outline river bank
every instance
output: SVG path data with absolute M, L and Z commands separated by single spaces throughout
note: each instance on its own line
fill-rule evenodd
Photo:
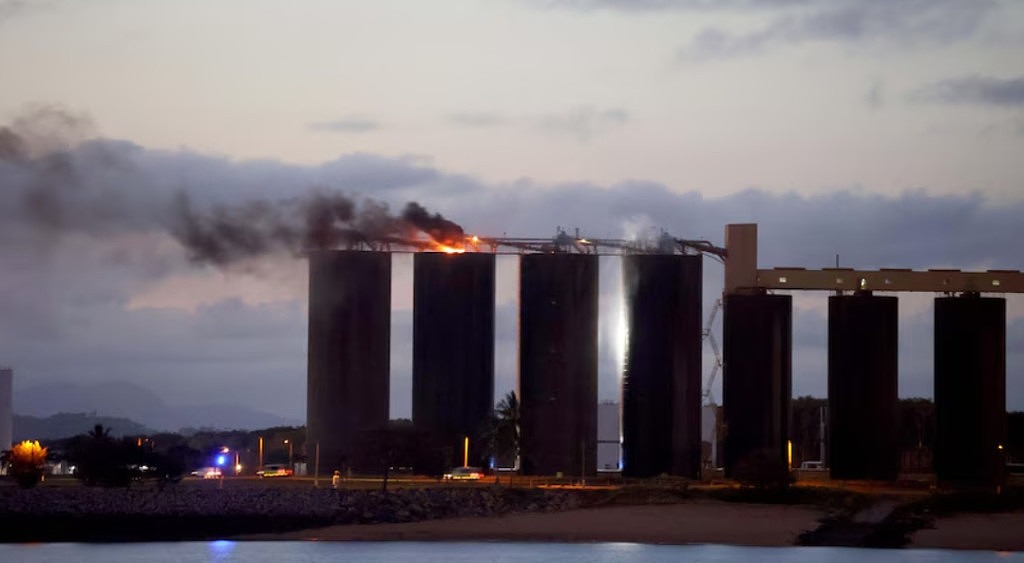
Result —
M 925 491 L 860 492 L 822 487 L 794 487 L 784 491 L 667 485 L 574 489 L 525 488 L 476 484 L 399 488 L 390 490 L 307 488 L 298 483 L 235 482 L 231 487 L 200 481 L 164 488 L 101 489 L 69 484 L 25 490 L 7 486 L 0 487 L 0 542 L 97 542 L 231 539 L 252 540 L 366 540 L 625 542 L 672 544 L 707 543 L 760 546 L 805 545 L 867 547 L 934 547 L 970 549 L 1024 549 L 1016 533 L 1024 527 L 1024 500 L 1020 496 L 934 495 Z

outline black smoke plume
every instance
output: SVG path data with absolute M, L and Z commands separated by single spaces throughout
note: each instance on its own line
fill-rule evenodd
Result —
M 422 241 L 422 233 L 440 244 L 457 245 L 465 238 L 462 227 L 415 202 L 408 203 L 399 217 L 392 214 L 385 202 L 362 200 L 322 187 L 280 201 L 254 198 L 236 203 L 214 203 L 194 190 L 157 188 L 162 179 L 143 178 L 139 187 L 104 181 L 109 175 L 132 176 L 134 163 L 117 150 L 116 144 L 102 141 L 81 141 L 86 121 L 49 106 L 20 117 L 9 126 L 0 127 L 0 188 L 0 221 L 8 215 L 50 237 L 76 233 L 99 236 L 128 231 L 163 231 L 178 240 L 193 263 L 222 266 L 273 253 L 288 253 L 298 256 L 310 250 L 348 248 L 379 248 L 388 244 Z
M 425 233 L 435 241 L 448 246 L 459 245 L 465 240 L 465 233 L 461 226 L 445 218 L 439 212 L 431 215 L 429 211 L 416 202 L 408 202 L 403 212 L 402 218 L 416 228 Z

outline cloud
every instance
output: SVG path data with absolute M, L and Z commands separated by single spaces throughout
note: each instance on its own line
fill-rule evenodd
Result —
M 52 7 L 57 4 L 61 0 L 0 0 L 0 24 L 7 20 L 32 11 Z
M 525 2 L 542 8 L 586 11 L 607 10 L 627 12 L 643 12 L 681 10 L 729 10 L 753 8 L 758 9 L 784 7 L 790 5 L 797 5 L 806 4 L 811 0 L 524 0 Z
M 885 96 L 883 90 L 884 88 L 881 80 L 874 80 L 871 84 L 864 97 L 864 103 L 869 107 L 873 109 L 877 109 L 881 107 L 885 104 Z
M 542 130 L 558 134 L 567 134 L 575 138 L 579 141 L 587 141 L 596 136 L 623 125 L 629 121 L 629 114 L 625 109 L 615 108 L 600 110 L 587 106 L 572 109 L 563 113 L 545 115 L 536 120 L 537 126 Z
M 349 118 L 339 120 L 310 123 L 307 127 L 313 131 L 321 132 L 344 133 L 362 133 L 371 132 L 377 130 L 381 127 L 380 123 L 372 120 L 361 118 Z
M 900 46 L 941 45 L 971 37 L 978 31 L 985 19 L 1000 6 L 992 1 L 963 2 L 956 0 L 896 0 L 884 1 L 838 0 L 826 1 L 808 0 L 801 2 L 746 2 L 734 6 L 763 9 L 772 15 L 767 23 L 751 31 L 733 33 L 718 27 L 707 28 L 677 54 L 681 60 L 696 61 L 733 57 L 757 53 L 779 46 L 812 42 L 832 42 L 853 45 L 860 45 L 881 43 Z
M 1008 107 L 1017 107 L 1024 106 L 1024 76 L 1013 78 L 999 78 L 973 75 L 947 79 L 923 86 L 911 93 L 911 99 L 915 101 L 944 104 L 982 105 Z
M 447 116 L 447 120 L 454 125 L 467 129 L 479 129 L 516 126 L 550 134 L 568 136 L 582 143 L 625 124 L 631 119 L 628 111 L 622 108 L 614 108 L 598 109 L 591 105 L 580 105 L 563 111 L 535 115 L 507 116 L 496 112 L 466 113 L 454 113 Z
M 508 123 L 508 120 L 498 113 L 453 113 L 448 116 L 448 121 L 456 125 L 467 128 L 485 128 L 504 125 Z
M 698 61 L 751 55 L 781 46 L 811 42 L 831 42 L 849 45 L 859 45 L 879 43 L 907 46 L 924 45 L 941 45 L 970 37 L 976 34 L 986 18 L 1001 7 L 995 0 L 981 0 L 966 2 L 959 0 L 626 0 L 534 0 L 529 3 L 542 8 L 588 12 L 602 10 L 636 14 L 662 11 L 693 12 L 711 15 L 756 15 L 763 21 L 752 29 L 735 31 L 719 26 L 705 28 L 687 45 L 678 51 L 679 60 Z

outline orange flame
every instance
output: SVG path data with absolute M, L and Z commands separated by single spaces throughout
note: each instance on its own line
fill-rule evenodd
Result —
M 461 254 L 467 251 L 463 248 L 457 248 L 440 244 L 438 244 L 438 250 L 439 250 L 448 254 Z
M 476 236 L 466 237 L 462 243 L 456 246 L 444 243 L 436 240 L 429 240 L 431 250 L 442 252 L 449 254 L 462 254 L 467 252 L 467 246 L 472 246 L 475 250 L 478 246 L 481 240 Z

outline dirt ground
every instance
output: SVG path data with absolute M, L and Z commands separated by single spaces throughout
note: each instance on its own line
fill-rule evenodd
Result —
M 665 544 L 711 543 L 759 546 L 791 546 L 801 532 L 815 529 L 824 513 L 814 507 L 747 504 L 703 501 L 691 503 L 666 505 L 625 506 L 585 509 L 554 513 L 518 513 L 492 518 L 462 518 L 394 524 L 344 525 L 279 534 L 247 535 L 236 539 L 259 540 L 378 541 L 395 540 L 418 541 L 489 541 L 626 542 Z
M 1024 551 L 1024 511 L 1011 513 L 977 514 L 967 514 L 938 518 L 934 521 L 934 529 L 923 529 L 915 533 L 909 547 L 926 548 L 967 549 L 1001 551 Z

